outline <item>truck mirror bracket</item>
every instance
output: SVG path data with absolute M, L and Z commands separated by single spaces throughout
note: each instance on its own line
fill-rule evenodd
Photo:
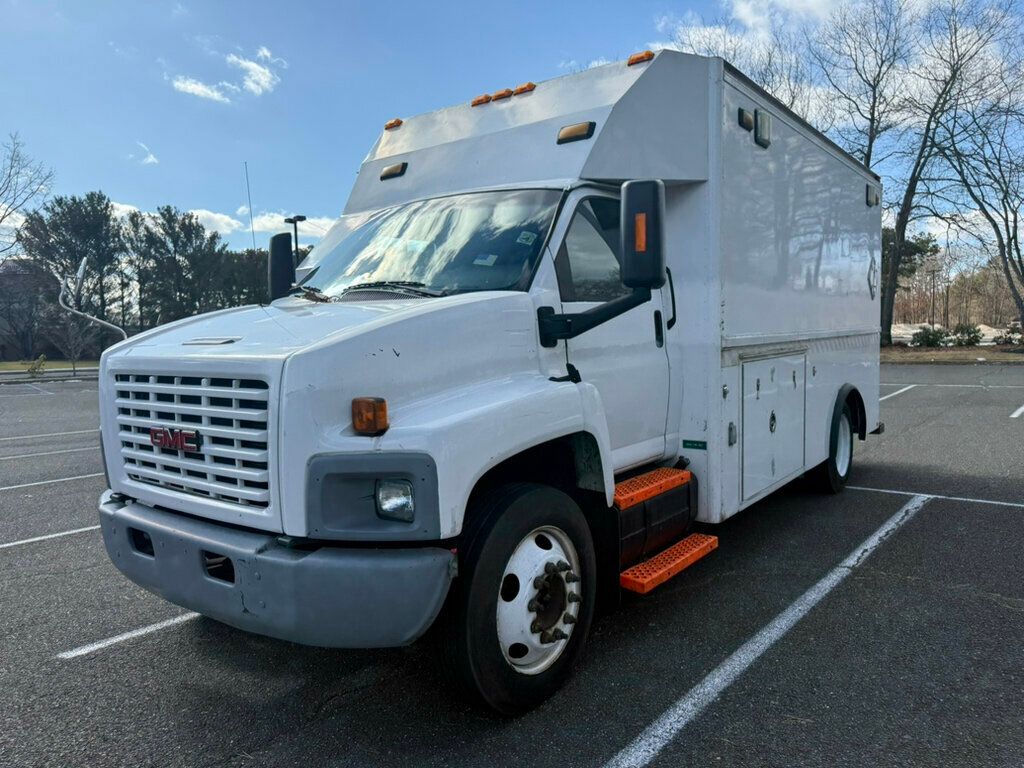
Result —
M 538 308 L 538 323 L 541 345 L 546 348 L 555 347 L 558 341 L 573 338 L 651 300 L 651 290 L 647 288 L 636 288 L 632 293 L 594 307 L 583 312 L 556 314 L 553 307 L 547 306 Z

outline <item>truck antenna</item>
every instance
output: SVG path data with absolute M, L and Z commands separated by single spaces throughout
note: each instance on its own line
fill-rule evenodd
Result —
M 243 161 L 246 182 L 248 209 L 250 224 L 250 230 L 251 234 L 253 251 L 256 252 L 256 245 L 254 229 L 250 186 L 247 161 Z

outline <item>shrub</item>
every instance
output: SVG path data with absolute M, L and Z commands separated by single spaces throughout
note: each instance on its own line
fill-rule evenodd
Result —
M 998 345 L 1019 346 L 1024 346 L 1024 335 L 1021 331 L 1010 328 L 994 337 L 994 343 Z
M 943 328 L 937 327 L 921 326 L 919 330 L 913 334 L 911 341 L 911 346 L 924 347 L 939 347 L 944 346 L 948 343 L 949 337 L 949 333 Z
M 980 327 L 974 324 L 960 323 L 955 326 L 953 330 L 953 341 L 956 346 L 963 346 L 970 347 L 977 346 L 980 342 L 982 338 L 982 333 Z

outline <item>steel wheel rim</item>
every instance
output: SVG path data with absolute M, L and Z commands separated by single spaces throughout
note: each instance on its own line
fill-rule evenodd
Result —
M 836 470 L 841 477 L 845 477 L 849 471 L 852 455 L 852 432 L 849 420 L 845 413 L 840 418 L 838 433 L 838 444 L 836 450 Z
M 506 662 L 520 674 L 535 675 L 546 670 L 559 659 L 570 641 L 582 601 L 579 556 L 568 534 L 555 526 L 542 526 L 530 532 L 519 542 L 506 564 L 498 590 L 496 617 L 498 642 Z

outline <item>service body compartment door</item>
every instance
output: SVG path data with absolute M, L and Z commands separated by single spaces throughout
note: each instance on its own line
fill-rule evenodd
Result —
M 806 356 L 802 353 L 746 362 L 742 364 L 743 393 L 742 434 L 742 497 L 746 501 L 804 469 L 805 376 Z

